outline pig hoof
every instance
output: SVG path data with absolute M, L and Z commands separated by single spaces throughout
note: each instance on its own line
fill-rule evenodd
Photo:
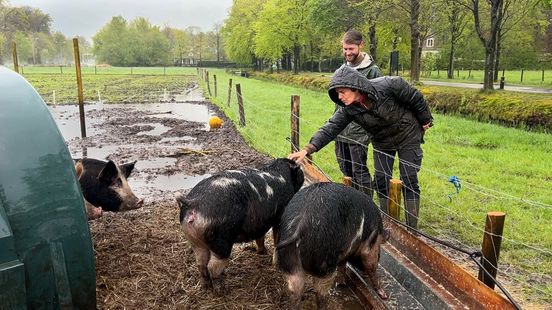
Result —
M 213 286 L 211 281 L 209 280 L 211 279 L 202 279 L 201 284 L 202 289 L 205 290 L 213 289 Z
M 382 288 L 379 288 L 377 291 L 377 292 L 381 299 L 385 300 L 389 297 L 388 296 Z
M 227 292 L 226 293 L 226 288 L 223 280 L 221 279 L 217 279 L 219 280 L 213 280 L 212 283 L 212 287 L 215 294 L 215 295 L 220 296 L 224 296 Z

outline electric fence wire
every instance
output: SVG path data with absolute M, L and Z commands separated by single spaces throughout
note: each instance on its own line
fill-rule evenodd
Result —
M 448 242 L 432 237 L 427 236 L 424 234 L 428 239 L 460 251 L 468 255 L 473 259 L 473 254 Z M 505 238 L 502 239 L 516 243 L 522 245 L 523 245 L 534 250 L 547 254 L 552 254 L 552 252 L 521 242 Z M 258 110 L 265 113 L 280 114 L 283 116 L 290 116 L 289 112 L 277 110 L 258 108 Z M 479 188 L 503 195 L 511 199 L 520 200 L 520 199 L 511 195 L 501 193 L 495 190 L 491 190 L 481 186 L 474 185 L 474 187 Z M 399 163 L 402 163 L 421 170 L 421 167 L 410 162 L 398 158 Z M 548 205 L 537 202 L 534 202 L 523 199 L 521 199 L 522 202 L 537 206 L 543 206 L 548 207 Z M 247 106 L 256 108 L 256 106 L 253 102 L 242 95 L 242 100 L 247 103 Z M 250 125 L 255 126 L 254 130 L 260 130 L 266 125 L 258 125 L 251 121 L 247 124 Z M 424 169 L 429 171 L 440 177 L 446 177 L 444 174 L 433 171 L 429 169 Z M 327 175 L 315 161 L 311 163 L 324 174 Z M 471 226 L 484 233 L 484 231 L 472 224 L 469 220 L 465 218 L 466 222 L 470 223 Z M 461 242 L 453 239 L 457 244 L 461 244 L 465 249 L 470 247 Z M 433 201 L 433 203 L 445 208 L 449 209 L 449 211 L 453 211 L 443 205 Z M 308 122 L 305 118 L 298 117 L 300 121 Z M 276 144 L 269 144 L 277 150 Z M 251 141 L 253 137 L 245 133 Z M 486 194 L 484 191 L 476 191 L 482 194 Z M 349 139 L 354 143 L 360 143 L 357 141 Z M 509 297 L 509 293 L 506 290 L 505 295 Z M 462 217 L 461 213 L 455 215 Z M 299 135 L 304 137 L 304 134 L 299 133 Z M 483 256 L 481 260 L 486 260 Z M 379 152 L 378 150 L 374 150 L 374 152 Z M 387 154 L 383 154 L 386 156 L 391 156 Z M 495 198 L 499 199 L 500 197 L 496 196 Z M 475 263 L 479 265 L 481 263 L 477 262 Z M 513 301 L 512 299 L 513 304 L 518 305 Z M 497 286 L 501 286 L 498 282 Z M 349 138 L 343 137 L 343 138 L 347 139 Z M 406 209 L 405 212 L 409 212 Z

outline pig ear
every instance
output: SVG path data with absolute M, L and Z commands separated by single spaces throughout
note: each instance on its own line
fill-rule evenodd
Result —
M 135 161 L 133 162 L 124 164 L 119 166 L 120 169 L 122 174 L 127 178 L 129 177 L 133 170 L 137 161 Z
M 184 197 L 184 195 L 180 192 L 175 192 L 174 195 L 176 200 L 182 200 Z
M 81 162 L 77 162 L 75 165 L 76 175 L 77 175 L 77 179 L 79 179 L 82 174 L 84 170 L 83 166 Z
M 99 181 L 102 183 L 110 185 L 117 177 L 119 172 L 116 166 L 113 161 L 109 160 L 106 164 L 98 176 Z
M 297 170 L 295 169 L 300 168 L 300 166 L 296 161 L 288 159 L 289 167 L 290 165 L 291 170 Z

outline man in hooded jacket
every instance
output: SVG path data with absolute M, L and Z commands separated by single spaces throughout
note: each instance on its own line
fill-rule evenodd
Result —
M 320 150 L 336 137 L 353 120 L 371 134 L 374 149 L 375 179 L 381 209 L 388 214 L 388 186 L 393 172 L 394 156 L 398 153 L 400 175 L 404 185 L 405 209 L 407 223 L 410 227 L 417 228 L 419 210 L 420 192 L 417 175 L 421 165 L 423 155 L 421 147 L 424 133 L 432 124 L 433 119 L 427 103 L 420 92 L 400 77 L 391 77 L 387 76 L 369 80 L 357 71 L 344 65 L 335 72 L 331 81 L 328 92 L 330 97 L 339 107 L 332 116 L 313 136 L 303 150 L 290 154 L 287 158 L 300 162 L 308 155 Z
M 373 196 L 373 186 L 370 173 L 367 164 L 367 157 L 368 145 L 371 139 L 370 135 L 359 125 L 355 122 L 352 122 L 335 138 L 335 153 L 340 169 L 344 176 L 352 177 L 353 183 L 353 187 Z M 342 45 L 343 55 L 346 61 L 346 65 L 358 71 L 370 80 L 383 75 L 370 55 L 361 51 L 364 46 L 364 42 L 362 34 L 356 30 L 350 29 L 344 35 L 342 39 Z M 336 104 L 336 108 L 340 107 Z

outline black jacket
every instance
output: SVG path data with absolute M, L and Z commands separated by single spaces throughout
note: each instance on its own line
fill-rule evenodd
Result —
M 395 149 L 406 148 L 410 145 L 418 145 L 422 142 L 423 132 L 422 125 L 432 123 L 433 119 L 428 106 L 421 93 L 400 77 L 391 77 L 387 76 L 369 80 L 356 70 L 346 66 L 341 66 L 334 74 L 330 84 L 328 92 L 331 99 L 340 106 L 329 120 L 314 134 L 306 148 L 309 153 L 319 150 L 333 140 L 350 122 L 354 121 L 363 127 L 368 133 L 372 134 L 374 147 L 378 149 Z M 357 104 L 345 106 L 338 97 L 336 89 L 340 87 L 356 89 L 366 94 L 368 99 L 374 103 L 369 110 Z

